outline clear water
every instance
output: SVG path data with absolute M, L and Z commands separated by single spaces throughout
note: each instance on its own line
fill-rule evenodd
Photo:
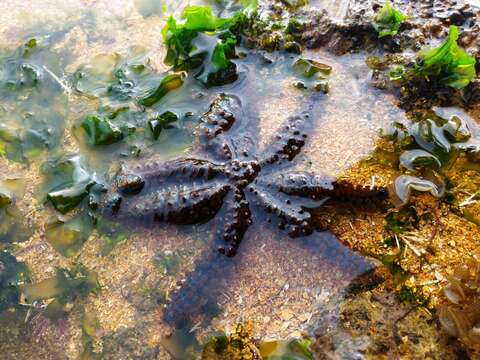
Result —
M 239 96 L 249 115 L 255 117 L 259 149 L 265 147 L 284 119 L 305 109 L 312 100 L 292 84 L 297 80 L 290 70 L 294 57 L 274 54 L 274 64 L 266 65 L 259 54 L 252 53 L 237 62 L 241 76 L 235 84 L 206 90 L 190 79 L 181 89 L 168 94 L 152 110 L 192 113 L 154 141 L 142 132 L 117 145 L 94 150 L 76 129 L 81 117 L 96 111 L 100 100 L 78 95 L 73 89 L 72 76 L 82 65 L 95 63 L 96 55 L 102 54 L 111 59 L 114 53 L 127 60 L 134 46 L 142 48 L 143 55 L 157 72 L 166 71 L 163 61 L 165 54 L 160 32 L 169 13 L 178 14 L 187 2 L 75 0 L 66 2 L 52 0 L 46 1 L 0 2 L 0 45 L 3 58 L 13 57 L 16 48 L 35 37 L 46 52 L 33 60 L 43 70 L 45 86 L 42 91 L 27 99 L 2 91 L 0 96 L 4 110 L 0 122 L 28 140 L 26 129 L 33 128 L 50 135 L 48 143 L 30 148 L 11 150 L 11 155 L 0 159 L 0 180 L 21 179 L 24 195 L 18 197 L 14 213 L 3 220 L 13 227 L 6 242 L 16 242 L 12 253 L 28 264 L 34 283 L 52 277 L 55 267 L 68 267 L 78 262 L 97 274 L 102 289 L 86 298 L 77 300 L 66 318 L 56 322 L 43 319 L 41 308 L 34 307 L 1 316 L 0 349 L 10 359 L 56 358 L 75 359 L 83 350 L 81 336 L 84 313 L 93 314 L 99 321 L 94 337 L 105 339 L 103 346 L 108 356 L 127 356 L 168 358 L 164 337 L 178 330 L 161 320 L 178 281 L 187 278 L 197 263 L 212 250 L 213 238 L 219 225 L 216 218 L 205 224 L 194 226 L 155 225 L 149 226 L 130 226 L 125 239 L 120 244 L 105 252 L 105 236 L 94 232 L 67 258 L 50 245 L 46 226 L 54 216 L 65 222 L 69 216 L 59 215 L 45 204 L 43 163 L 70 154 L 81 154 L 88 168 L 106 182 L 120 164 L 142 163 L 147 159 L 165 160 L 181 156 L 195 156 L 195 139 L 193 133 L 198 118 L 217 94 L 225 92 Z M 285 338 L 313 330 L 331 314 L 337 311 L 337 304 L 353 281 L 373 268 L 372 264 L 345 247 L 329 232 L 317 232 L 305 238 L 292 239 L 267 221 L 267 217 L 260 215 L 249 230 L 236 257 L 213 266 L 223 266 L 198 284 L 200 295 L 208 293 L 216 311 L 205 312 L 193 333 L 201 337 L 215 330 L 224 330 L 244 319 L 254 319 L 258 336 L 264 338 Z M 296 169 L 339 175 L 371 151 L 379 128 L 392 120 L 403 120 L 403 114 L 389 106 L 387 95 L 381 95 L 368 87 L 369 73 L 362 57 L 356 55 L 335 58 L 320 51 L 305 55 L 333 66 L 331 93 L 313 101 L 314 129 L 302 154 L 296 161 Z M 336 5 L 340 18 L 346 1 Z M 55 232 L 54 237 L 67 236 Z M 354 128 L 355 140 L 350 139 Z

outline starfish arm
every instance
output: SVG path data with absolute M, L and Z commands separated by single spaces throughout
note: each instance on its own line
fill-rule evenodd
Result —
M 387 188 L 383 187 L 373 186 L 365 184 L 355 184 L 348 180 L 338 179 L 333 182 L 333 188 L 331 191 L 331 197 L 336 200 L 343 201 L 361 201 L 365 200 L 368 201 L 372 200 L 379 201 L 384 201 L 388 199 L 389 195 Z
M 289 117 L 285 122 L 279 131 L 279 134 L 274 137 L 266 147 L 265 151 L 260 156 L 260 161 L 262 167 L 270 164 L 275 164 L 285 160 L 291 161 L 299 154 L 306 141 L 307 135 L 306 127 L 310 121 L 308 113 L 297 116 Z
M 186 158 L 182 158 L 173 160 L 160 162 L 154 161 L 131 168 L 122 168 L 119 173 L 115 176 L 114 183 L 115 189 L 121 193 L 137 193 L 146 188 L 160 185 L 160 184 L 172 181 L 176 183 L 182 180 L 209 180 L 219 176 L 222 172 L 222 167 L 218 165 L 206 160 Z
M 251 213 L 249 203 L 242 189 L 236 188 L 233 192 L 231 202 L 227 201 L 228 207 L 226 211 L 223 234 L 223 238 L 228 245 L 219 249 L 220 252 L 228 256 L 234 256 L 248 228 L 252 224 Z
M 308 172 L 290 172 L 280 174 L 272 178 L 261 178 L 258 182 L 267 188 L 281 192 L 285 194 L 311 198 L 314 199 L 321 199 L 327 197 L 337 200 L 351 201 L 357 199 L 378 199 L 383 200 L 388 197 L 388 192 L 385 188 L 373 186 L 356 185 L 347 180 L 340 180 L 334 177 L 324 174 L 318 175 Z
M 242 108 L 242 103 L 238 97 L 231 95 L 221 94 L 215 98 L 209 109 L 201 118 L 197 134 L 199 138 L 199 145 L 201 149 L 212 156 L 217 157 L 223 161 L 235 159 L 252 159 L 256 154 L 255 148 L 258 131 L 255 131 L 258 122 L 252 121 L 257 118 L 247 110 Z
M 119 208 L 113 216 L 126 220 L 140 219 L 148 221 L 161 221 L 179 224 L 194 224 L 211 218 L 216 214 L 223 204 L 223 199 L 230 190 L 231 186 L 223 182 L 208 182 L 203 184 L 183 185 L 177 184 L 173 184 L 167 187 L 133 196 L 123 196 Z
M 237 97 L 221 94 L 215 98 L 207 112 L 202 115 L 197 133 L 199 135 L 200 147 L 209 153 L 214 154 L 224 160 L 228 160 L 232 159 L 234 155 L 234 151 L 230 136 L 226 134 L 234 125 L 238 116 L 241 112 L 241 102 Z
M 258 184 L 249 185 L 249 190 L 255 195 L 254 197 L 258 205 L 265 209 L 266 212 L 275 214 L 280 220 L 280 227 L 288 227 L 290 236 L 308 235 L 313 229 L 311 222 L 311 214 L 307 209 L 321 206 L 323 202 L 307 201 L 298 197 L 295 197 L 280 193 L 273 192 L 269 189 Z
M 201 258 L 197 260 L 193 271 L 187 275 L 185 280 L 173 294 L 164 314 L 165 321 L 176 328 L 182 328 L 186 326 L 190 326 L 208 316 L 208 310 L 209 304 L 216 304 L 224 290 L 220 284 L 227 281 L 234 271 L 233 260 L 227 257 L 234 255 L 247 230 L 251 223 L 251 215 L 248 202 L 243 191 L 236 187 L 224 201 L 224 225 L 219 224 L 221 228 L 216 239 L 217 244 L 220 244 L 221 252 L 215 250 L 205 252 Z

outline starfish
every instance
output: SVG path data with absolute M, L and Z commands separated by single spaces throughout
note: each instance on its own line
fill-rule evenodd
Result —
M 280 130 L 263 152 L 257 154 L 253 140 L 247 135 L 231 137 L 228 132 L 242 133 L 249 124 L 237 121 L 237 117 L 241 110 L 241 102 L 237 97 L 221 94 L 214 100 L 209 109 L 202 117 L 199 129 L 200 152 L 211 156 L 204 158 L 182 158 L 171 161 L 152 163 L 131 169 L 124 169 L 116 176 L 115 185 L 116 195 L 109 202 L 115 216 L 129 218 L 142 218 L 179 224 L 196 224 L 210 219 L 215 216 L 221 207 L 225 206 L 225 221 L 223 233 L 225 244 L 219 247 L 219 252 L 228 256 L 234 256 L 252 220 L 251 201 L 269 213 L 274 213 L 280 220 L 279 226 L 288 230 L 290 236 L 309 235 L 313 230 L 312 217 L 307 208 L 317 208 L 330 197 L 337 198 L 341 197 L 372 198 L 386 195 L 385 190 L 354 186 L 346 181 L 340 181 L 328 176 L 304 172 L 285 172 L 305 144 L 310 115 L 306 113 L 288 118 Z
M 324 175 L 318 175 L 310 172 L 288 171 L 305 144 L 312 121 L 308 112 L 289 117 L 263 151 L 258 152 L 253 139 L 255 130 L 252 116 L 242 116 L 243 110 L 240 99 L 234 96 L 221 94 L 214 100 L 209 109 L 201 118 L 198 133 L 198 158 L 181 158 L 170 161 L 152 163 L 122 170 L 115 178 L 114 195 L 110 198 L 109 206 L 115 217 L 127 219 L 138 218 L 180 224 L 196 224 L 212 219 L 222 208 L 223 228 L 217 254 L 211 253 L 198 263 L 195 271 L 198 275 L 189 278 L 172 300 L 173 306 L 166 313 L 167 318 L 173 319 L 193 308 L 193 303 L 206 304 L 205 295 L 193 289 L 203 282 L 211 269 L 223 269 L 227 258 L 235 255 L 246 232 L 255 219 L 253 208 L 260 208 L 278 218 L 279 227 L 287 230 L 291 237 L 308 235 L 316 228 L 310 210 L 317 208 L 330 199 L 358 200 L 385 199 L 387 194 L 384 189 L 359 186 Z

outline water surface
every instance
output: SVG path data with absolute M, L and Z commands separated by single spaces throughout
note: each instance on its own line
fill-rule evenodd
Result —
M 4 111 L 2 123 L 20 132 L 27 112 L 46 120 L 45 124 L 34 121 L 26 124 L 57 135 L 48 145 L 21 152 L 25 158 L 0 158 L 0 181 L 14 177 L 26 180 L 25 195 L 18 199 L 16 206 L 31 234 L 27 239 L 13 238 L 17 258 L 28 263 L 34 283 L 54 275 L 54 267 L 68 267 L 78 261 L 97 274 L 102 288 L 96 293 L 75 303 L 67 318 L 58 323 L 42 319 L 41 310 L 35 309 L 35 316 L 3 317 L 6 331 L 1 333 L 0 350 L 12 359 L 33 358 L 39 354 L 43 358 L 75 359 L 81 351 L 82 313 L 93 313 L 99 322 L 98 338 L 105 339 L 104 347 L 108 355 L 168 358 L 162 343 L 163 337 L 177 330 L 162 320 L 171 295 L 178 289 L 177 283 L 188 276 L 205 254 L 212 251 L 217 224 L 215 218 L 208 223 L 195 226 L 154 225 L 150 226 L 129 226 L 127 238 L 105 253 L 105 238 L 94 232 L 70 258 L 54 249 L 45 236 L 47 225 L 54 216 L 66 222 L 70 217 L 59 215 L 44 203 L 42 163 L 70 155 L 81 154 L 89 170 L 106 183 L 121 164 L 132 165 L 149 159 L 164 160 L 182 156 L 195 156 L 195 125 L 214 97 L 222 91 L 239 96 L 248 115 L 254 118 L 259 148 L 265 147 L 287 117 L 311 107 L 313 130 L 303 153 L 296 160 L 297 169 L 339 175 L 373 149 L 378 129 L 394 119 L 403 120 L 403 114 L 387 106 L 389 98 L 368 87 L 369 72 L 361 56 L 355 55 L 335 58 L 322 52 L 306 53 L 308 57 L 333 66 L 330 94 L 311 96 L 292 85 L 298 80 L 290 68 L 296 57 L 291 55 L 273 54 L 274 64 L 266 64 L 261 54 L 252 52 L 237 61 L 241 77 L 236 83 L 207 90 L 189 78 L 182 88 L 167 95 L 151 111 L 169 110 L 188 115 L 154 141 L 143 131 L 118 144 L 100 149 L 90 147 L 76 129 L 81 118 L 95 111 L 103 100 L 79 95 L 74 90 L 73 73 L 87 64 L 98 64 L 98 54 L 107 62 L 113 59 L 129 59 L 137 49 L 157 73 L 167 70 L 163 62 L 165 53 L 160 34 L 168 13 L 178 14 L 187 2 L 171 1 L 162 4 L 148 0 L 125 1 L 51 1 L 0 2 L 0 44 L 6 56 L 15 56 L 15 50 L 34 37 L 46 54 L 34 59 L 45 75 L 43 92 L 27 99 L 2 96 Z M 199 294 L 209 293 L 215 309 L 200 315 L 201 322 L 193 324 L 199 336 L 227 328 L 243 319 L 254 319 L 259 338 L 287 338 L 315 328 L 326 313 L 335 313 L 337 304 L 352 281 L 373 269 L 372 263 L 347 249 L 330 232 L 317 232 L 305 238 L 293 239 L 269 222 L 267 216 L 260 216 L 249 230 L 237 256 L 214 272 L 223 278 L 207 278 L 200 285 Z M 343 17 L 346 2 L 336 5 L 336 16 Z M 176 259 L 173 268 L 164 264 L 171 258 Z

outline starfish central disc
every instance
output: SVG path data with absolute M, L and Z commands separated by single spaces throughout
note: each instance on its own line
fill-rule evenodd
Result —
M 233 181 L 235 185 L 241 188 L 244 188 L 253 181 L 255 180 L 260 173 L 261 169 L 259 162 L 254 160 L 248 161 L 232 160 L 228 164 L 225 172 L 228 178 Z

